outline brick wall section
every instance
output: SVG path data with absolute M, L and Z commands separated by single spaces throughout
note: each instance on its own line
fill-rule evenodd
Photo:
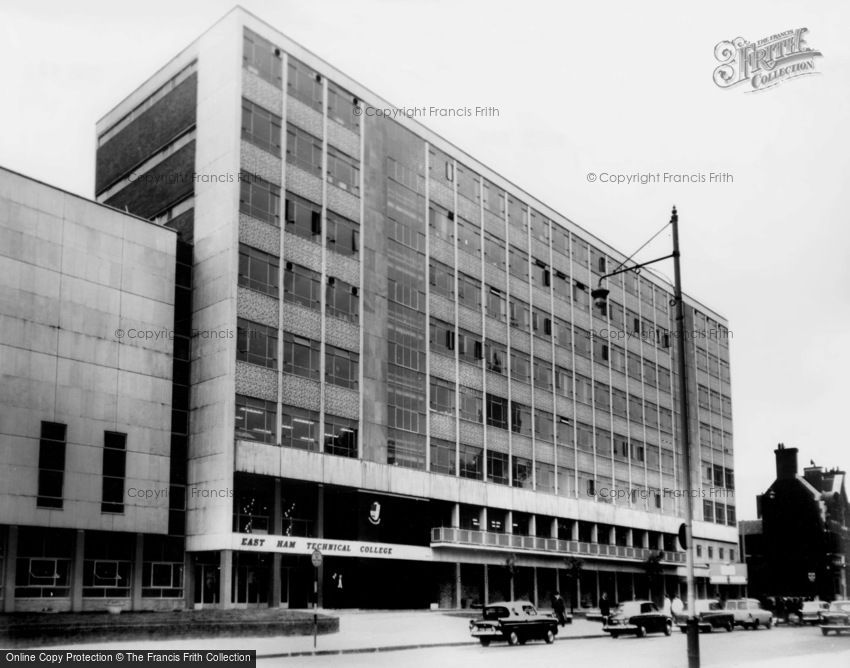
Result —
M 530 353 L 530 337 L 527 333 L 523 333 L 511 328 L 510 332 L 511 346 L 513 348 L 526 353 Z
M 508 431 L 492 427 L 487 430 L 487 449 L 496 452 L 508 453 Z
M 432 201 L 452 211 L 454 210 L 454 194 L 448 187 L 436 181 L 431 180 L 429 193 L 431 201 Z
M 134 167 L 152 155 L 196 123 L 197 74 L 193 74 L 102 146 L 97 149 L 96 160 L 96 181 L 95 190 L 98 195 L 111 184 L 126 174 Z
M 476 333 L 481 333 L 481 322 L 480 313 L 472 310 L 466 307 L 460 306 L 458 310 L 458 322 L 459 326 Z
M 327 206 L 332 210 L 347 218 L 356 222 L 360 221 L 360 205 L 359 198 L 333 185 L 328 184 L 327 193 Z
M 438 354 L 432 354 L 430 357 L 430 374 L 449 380 L 454 380 L 456 375 L 455 368 L 455 363 L 454 359 Z
M 512 454 L 517 456 L 524 457 L 531 459 L 532 455 L 532 439 L 529 437 L 513 434 L 511 443 L 512 449 Z
M 480 225 L 481 216 L 480 209 L 477 203 L 474 203 L 464 197 L 460 196 L 458 198 L 458 213 L 464 218 L 476 224 Z
M 435 318 L 451 323 L 455 322 L 454 313 L 454 305 L 445 298 L 438 295 L 432 294 L 430 297 L 430 315 Z
M 535 393 L 535 403 L 536 407 L 549 412 L 553 412 L 554 409 L 553 400 L 551 393 L 537 389 Z
M 280 247 L 280 232 L 279 228 L 241 213 L 239 219 L 239 241 L 255 248 L 279 257 Z
M 339 124 L 333 121 L 329 120 L 328 125 L 328 140 L 329 144 L 350 156 L 359 159 L 360 151 L 360 139 L 359 135 Z
M 499 268 L 492 264 L 485 264 L 484 275 L 484 279 L 487 284 L 502 291 L 506 291 L 507 279 L 506 274 L 504 270 Z
M 235 379 L 236 393 L 272 401 L 277 401 L 279 371 L 262 367 L 237 360 Z
M 509 227 L 509 240 L 510 244 L 522 250 L 528 250 L 528 240 L 526 231 L 511 224 Z
M 484 430 L 482 425 L 464 420 L 460 420 L 460 441 L 463 443 L 478 445 L 482 444 L 484 440 Z
M 491 372 L 487 372 L 487 386 L 488 392 L 494 393 L 503 398 L 507 398 L 508 394 L 508 384 L 507 377 L 497 374 Z
M 475 389 L 483 390 L 482 369 L 466 363 L 460 363 L 459 368 L 459 375 L 458 379 L 461 385 Z
M 282 117 L 283 113 L 283 102 L 280 89 L 251 72 L 243 68 L 243 85 L 242 87 L 243 97 L 274 113 L 278 116 Z
M 301 129 L 316 137 L 321 139 L 323 136 L 323 117 L 321 113 L 292 96 L 288 96 L 287 101 L 287 121 L 292 123 Z
M 479 280 L 481 279 L 481 271 L 480 256 L 478 257 L 464 251 L 460 251 L 458 254 L 458 259 L 457 266 L 460 271 Z
M 281 159 L 247 141 L 242 141 L 241 145 L 240 168 L 267 181 L 279 186 L 281 183 Z
M 456 438 L 456 421 L 454 417 L 439 413 L 430 413 L 430 428 L 432 437 L 448 440 L 454 442 Z
M 492 318 L 485 318 L 485 334 L 487 338 L 506 345 L 507 343 L 507 336 L 505 324 Z
M 315 203 L 320 203 L 322 200 L 322 183 L 320 178 L 314 175 L 308 173 L 296 165 L 289 163 L 286 169 L 286 189 Z
M 195 163 L 195 142 L 192 141 L 147 172 L 144 179 L 136 179 L 110 198 L 105 203 L 120 210 L 129 212 L 144 218 L 149 218 L 167 208 L 192 193 L 194 189 L 193 179 Z
M 278 327 L 279 323 L 278 318 L 278 307 L 279 303 L 277 299 L 247 288 L 239 286 L 237 296 L 237 316 L 272 327 Z
M 435 259 L 451 266 L 454 266 L 454 249 L 453 245 L 441 239 L 435 238 L 430 239 L 430 256 Z

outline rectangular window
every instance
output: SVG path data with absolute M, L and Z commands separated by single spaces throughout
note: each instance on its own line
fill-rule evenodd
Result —
M 277 226 L 280 226 L 280 195 L 281 191 L 279 187 L 259 177 L 247 172 L 240 172 L 240 212 L 252 217 Z
M 329 146 L 327 153 L 327 178 L 328 182 L 354 195 L 359 195 L 360 187 L 360 169 L 358 160 L 338 150 L 333 147 Z
M 508 428 L 508 400 L 495 395 L 487 394 L 487 425 L 507 430 Z
M 318 310 L 321 304 L 321 277 L 319 273 L 288 261 L 285 266 L 284 277 L 284 301 L 298 303 L 311 309 Z
M 707 522 L 714 522 L 714 505 L 713 501 L 708 500 L 704 500 L 703 505 L 704 505 L 703 512 L 703 520 Z
M 235 410 L 235 438 L 245 440 L 251 440 L 271 444 L 275 444 L 276 414 L 276 402 L 267 401 L 243 395 L 236 395 Z
M 332 346 L 326 344 L 325 351 L 325 376 L 326 382 L 342 387 L 353 389 L 357 389 L 359 381 L 359 354 Z
M 426 438 L 422 435 L 394 429 L 388 429 L 387 448 L 387 463 L 416 470 L 425 470 L 425 458 L 427 447 Z
M 507 374 L 507 348 L 502 344 L 490 341 L 485 342 L 486 365 L 488 370 L 503 375 Z
M 447 209 L 435 203 L 431 203 L 429 209 L 429 228 L 433 236 L 448 242 L 453 242 L 454 238 L 454 214 Z
M 574 281 L 573 286 L 573 299 L 576 305 L 576 308 L 587 311 L 590 303 L 589 298 L 589 292 L 587 286 L 577 281 Z
M 590 379 L 580 374 L 576 374 L 575 377 L 576 390 L 575 388 L 576 400 L 579 402 L 591 405 L 593 400 L 593 386 Z
M 531 488 L 533 480 L 533 472 L 531 460 L 513 455 L 512 460 L 512 486 L 522 488 Z
M 459 444 L 459 476 L 465 478 L 481 480 L 483 473 L 483 452 L 482 448 L 470 445 Z
M 534 386 L 540 389 L 551 392 L 553 388 L 552 367 L 551 362 L 544 360 L 535 358 L 533 362 Z
M 431 455 L 430 464 L 431 472 L 449 475 L 455 475 L 455 459 L 456 451 L 455 444 L 449 441 L 432 438 L 430 444 L 430 451 Z
M 454 353 L 456 340 L 454 326 L 444 322 L 431 318 L 429 325 L 429 340 L 431 351 L 453 357 Z
M 287 233 L 292 233 L 320 244 L 322 231 L 321 206 L 291 193 L 287 192 L 285 217 Z
M 459 273 L 458 276 L 458 303 L 476 311 L 480 311 L 481 303 L 481 283 L 478 279 Z
M 455 289 L 455 280 L 454 269 L 433 259 L 429 261 L 429 283 L 431 287 L 431 292 L 445 297 L 454 301 Z
M 533 307 L 531 320 L 532 322 L 532 328 L 534 335 L 543 338 L 551 336 L 552 332 L 552 322 L 548 313 L 536 307 Z
M 288 406 L 283 406 L 281 424 L 281 446 L 316 452 L 319 451 L 319 412 Z
M 291 123 L 287 123 L 287 145 L 286 150 L 287 162 L 299 167 L 312 175 L 320 176 L 322 167 L 322 140 L 302 130 Z
M 612 388 L 612 413 L 620 417 L 627 418 L 627 396 L 625 392 L 616 388 Z
M 242 361 L 273 369 L 277 369 L 277 356 L 278 334 L 277 328 L 273 328 L 238 317 L 237 324 L 237 348 L 236 359 Z
M 66 448 L 66 424 L 42 421 L 39 448 L 39 465 L 37 507 L 62 509 L 63 505 L 63 494 Z
M 528 304 L 515 298 L 511 298 L 510 305 L 510 325 L 526 332 L 528 331 L 530 322 L 530 312 Z
M 552 442 L 554 439 L 554 421 L 553 414 L 536 408 L 534 416 L 535 422 L 535 438 L 541 440 Z
M 279 261 L 277 257 L 243 244 L 239 244 L 239 268 L 238 285 L 261 292 L 276 298 L 278 297 L 279 270 Z
M 577 423 L 576 428 L 576 443 L 578 449 L 587 452 L 593 452 L 593 430 L 591 426 L 581 423 Z
M 464 330 L 459 330 L 457 337 L 457 345 L 459 360 L 471 364 L 478 365 L 483 356 L 483 349 L 482 342 L 478 339 L 476 335 Z
M 524 281 L 528 281 L 528 272 L 529 258 L 527 252 L 511 246 L 509 249 L 509 271 L 511 275 Z
M 359 255 L 359 241 L 360 225 L 355 222 L 337 214 L 327 209 L 326 214 L 326 230 L 327 250 L 346 256 L 355 257 Z
M 572 336 L 571 327 L 569 323 L 559 318 L 555 318 L 554 322 L 555 342 L 557 346 L 567 349 L 570 349 L 572 345 Z
M 633 395 L 629 395 L 629 419 L 634 422 L 639 423 L 643 422 L 643 405 L 642 400 L 638 397 Z
M 332 82 L 328 82 L 328 118 L 333 121 L 354 132 L 359 133 L 360 127 L 359 114 L 360 116 L 359 102 L 355 96 Z
M 484 181 L 483 186 L 483 204 L 485 209 L 500 216 L 504 216 L 505 212 L 505 202 L 504 191 L 500 188 L 488 182 Z
M 535 260 L 531 264 L 531 271 L 532 285 L 542 289 L 547 289 L 551 283 L 551 275 L 548 267 L 545 262 L 539 260 Z
M 590 333 L 586 330 L 577 327 L 575 331 L 574 342 L 574 347 L 576 354 L 590 359 L 592 353 L 592 349 Z
M 527 405 L 516 402 L 511 402 L 511 429 L 513 432 L 528 436 L 532 436 L 533 430 L 533 418 L 531 408 Z
M 455 404 L 455 384 L 450 381 L 432 377 L 430 383 L 430 406 L 431 410 L 444 413 L 454 414 L 456 405 Z
M 281 157 L 281 135 L 282 121 L 281 117 L 244 98 L 242 104 L 242 138 L 260 148 L 278 157 Z
M 252 32 L 246 29 L 243 35 L 243 66 L 247 69 L 278 88 L 282 88 L 282 62 L 280 52 L 273 44 Z
M 483 395 L 481 391 L 465 387 L 461 387 L 459 401 L 460 418 L 466 420 L 481 423 L 483 422 Z
M 320 364 L 320 351 L 321 347 L 319 342 L 286 332 L 283 336 L 283 371 L 314 380 L 319 380 Z
M 481 246 L 481 228 L 473 223 L 459 216 L 457 219 L 457 249 L 473 255 L 476 259 L 480 258 Z
M 359 320 L 359 292 L 358 288 L 338 278 L 332 277 L 328 277 L 326 292 L 326 313 L 331 316 L 343 319 L 356 324 Z
M 556 392 L 562 396 L 568 397 L 572 397 L 572 371 L 568 369 L 558 366 L 555 367 L 555 384 Z
M 324 449 L 325 453 L 338 456 L 353 458 L 358 458 L 358 421 L 325 414 L 325 420 Z
M 489 232 L 485 231 L 484 236 L 484 252 L 485 262 L 493 265 L 504 271 L 505 265 L 505 242 Z
M 287 86 L 288 94 L 321 112 L 323 105 L 323 89 L 321 77 L 316 71 L 289 55 L 288 62 L 288 71 Z
M 102 497 L 101 513 L 124 513 L 124 488 L 126 472 L 126 434 L 117 432 L 105 431 L 104 436 Z
M 549 239 L 549 223 L 548 219 L 531 209 L 530 218 L 530 228 L 531 236 L 544 244 L 548 245 Z
M 507 454 L 487 451 L 487 480 L 494 483 L 507 485 L 509 481 L 509 463 Z
M 499 290 L 488 286 L 485 292 L 486 300 L 485 309 L 486 315 L 504 323 L 506 320 L 506 299 L 504 294 Z
M 611 408 L 610 403 L 609 387 L 607 384 L 596 382 L 594 389 L 594 398 L 595 408 L 598 410 L 603 410 L 609 413 Z
M 510 356 L 511 358 L 511 378 L 520 382 L 529 383 L 531 376 L 531 368 L 530 359 L 527 354 L 516 351 L 512 351 Z

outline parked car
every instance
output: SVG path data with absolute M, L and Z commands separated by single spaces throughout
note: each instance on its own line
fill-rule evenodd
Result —
M 735 624 L 747 628 L 757 629 L 760 626 L 764 626 L 769 629 L 772 628 L 774 621 L 772 612 L 763 608 L 758 600 L 742 598 L 743 599 L 731 599 L 726 601 L 725 606 L 725 610 L 733 612 Z
M 850 600 L 838 600 L 832 602 L 829 606 L 828 610 L 821 612 L 821 622 L 820 627 L 824 636 L 828 635 L 830 631 L 840 634 L 845 631 L 850 631 Z
M 734 614 L 730 611 L 725 609 L 721 602 L 716 599 L 697 599 L 694 604 L 699 626 L 699 630 L 703 632 L 721 628 L 730 632 L 734 630 L 735 622 Z M 689 614 L 687 609 L 675 617 L 675 622 L 684 634 L 687 630 L 687 622 Z
M 558 622 L 554 615 L 537 611 L 533 604 L 527 601 L 510 601 L 491 604 L 484 607 L 482 618 L 470 621 L 470 630 L 471 636 L 478 639 L 483 646 L 488 646 L 491 641 L 505 640 L 511 645 L 523 644 L 532 639 L 540 639 L 549 644 L 553 643 L 558 631 Z
M 809 624 L 813 625 L 820 623 L 820 616 L 822 612 L 826 612 L 829 608 L 829 603 L 824 601 L 807 601 L 803 602 L 801 611 L 799 615 L 793 615 L 795 622 L 799 624 Z
M 640 637 L 644 637 L 649 633 L 663 633 L 668 636 L 672 633 L 673 623 L 672 618 L 658 609 L 656 605 L 650 601 L 636 600 L 621 603 L 613 612 L 603 629 L 614 638 L 627 634 L 634 634 Z

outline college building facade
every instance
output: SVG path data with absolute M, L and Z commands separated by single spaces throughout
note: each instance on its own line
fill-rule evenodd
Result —
M 603 590 L 616 601 L 683 591 L 685 554 L 676 541 L 687 492 L 694 497 L 699 592 L 708 594 L 710 565 L 737 562 L 728 324 L 721 315 L 686 296 L 687 360 L 693 490 L 686 490 L 677 404 L 677 373 L 671 285 L 649 272 L 621 274 L 606 280 L 611 293 L 606 309 L 593 306 L 589 289 L 627 258 L 412 119 L 380 116 L 388 103 L 244 10 L 237 7 L 97 122 L 96 200 L 156 224 L 113 213 L 174 237 L 170 320 L 173 364 L 161 367 L 169 391 L 144 395 L 161 402 L 158 475 L 131 465 L 129 441 L 124 489 L 142 489 L 139 504 L 159 520 L 144 529 L 127 514 L 92 507 L 81 516 L 97 530 L 127 532 L 128 566 L 99 566 L 101 576 L 123 567 L 130 584 L 110 600 L 126 607 L 147 607 L 147 531 L 175 549 L 158 560 L 159 606 L 309 606 L 316 574 L 319 603 L 326 607 L 460 607 L 522 597 L 547 607 L 555 589 L 569 594 L 576 604 L 594 605 Z M 26 592 L 9 565 L 22 560 L 11 525 L 66 526 L 85 532 L 63 507 L 25 521 L 9 516 L 6 543 L 6 607 L 15 610 Z M 36 513 L 36 488 L 22 479 L 21 505 Z M 86 570 L 85 548 L 73 548 L 69 568 Z M 69 608 L 89 600 L 70 577 Z M 32 422 L 23 438 L 46 438 Z M 324 555 L 317 572 L 310 561 L 316 549 Z

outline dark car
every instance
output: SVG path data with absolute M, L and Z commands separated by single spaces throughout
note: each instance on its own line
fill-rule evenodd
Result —
M 644 637 L 649 633 L 663 633 L 668 636 L 671 634 L 673 626 L 672 618 L 658 609 L 656 605 L 650 601 L 635 600 L 622 603 L 615 609 L 608 622 L 603 628 L 607 632 L 614 638 L 627 634 L 634 634 L 640 637 Z
M 720 601 L 715 599 L 699 599 L 695 601 L 695 610 L 698 620 L 699 630 L 703 632 L 718 629 L 724 629 L 730 632 L 734 630 L 735 624 L 734 614 L 730 611 L 725 610 Z M 675 621 L 683 633 L 687 631 L 687 626 L 688 614 L 687 610 L 683 610 L 680 614 L 676 615 Z
M 527 601 L 512 601 L 491 604 L 484 607 L 482 618 L 470 621 L 470 632 L 473 637 L 478 639 L 483 646 L 488 646 L 491 641 L 507 641 L 510 645 L 525 644 L 528 640 L 537 639 L 543 640 L 547 643 L 553 643 L 558 631 L 558 622 L 554 615 L 537 611 L 533 604 Z
M 839 635 L 845 631 L 850 631 L 850 600 L 838 600 L 833 602 L 829 605 L 829 609 L 820 613 L 820 627 L 825 637 L 831 631 Z

